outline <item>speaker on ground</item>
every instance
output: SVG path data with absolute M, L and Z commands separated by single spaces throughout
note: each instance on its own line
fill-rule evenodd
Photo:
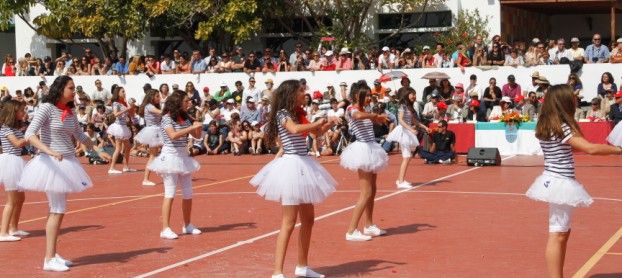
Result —
M 501 164 L 501 159 L 499 151 L 497 148 L 479 148 L 475 147 L 469 149 L 467 157 L 467 165 L 472 166 L 497 166 Z

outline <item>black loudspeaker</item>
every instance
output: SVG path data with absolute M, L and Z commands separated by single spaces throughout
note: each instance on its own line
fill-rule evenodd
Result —
M 467 165 L 472 166 L 499 166 L 501 163 L 501 159 L 499 151 L 497 148 L 478 148 L 474 147 L 469 149 L 467 157 Z

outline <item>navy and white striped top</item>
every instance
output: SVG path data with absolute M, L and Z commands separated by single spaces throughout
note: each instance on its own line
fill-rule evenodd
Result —
M 8 136 L 12 135 L 19 139 L 24 138 L 22 130 L 13 129 L 3 124 L 0 128 L 0 142 L 2 149 L 2 154 L 10 154 L 20 156 L 21 154 L 21 148 L 16 147 L 9 141 Z
M 116 112 L 126 110 L 126 111 L 122 113 L 118 116 L 116 118 L 115 123 L 121 125 L 127 125 L 127 107 L 118 102 L 113 102 L 112 106 L 113 112 Z
M 159 126 L 162 120 L 162 117 L 160 113 L 153 112 L 157 109 L 154 105 L 150 104 L 145 105 L 144 114 L 144 118 L 146 126 Z
M 375 142 L 375 139 L 373 129 L 373 124 L 370 119 L 356 120 L 352 117 L 355 113 L 359 112 L 358 108 L 353 105 L 348 107 L 346 117 L 348 120 L 349 126 L 357 141 L 362 142 Z
M 399 112 L 403 112 L 403 121 L 409 125 L 409 126 L 413 126 L 414 122 L 414 116 L 412 111 L 405 105 L 403 104 L 399 106 L 398 111 Z
M 161 131 L 163 139 L 164 146 L 176 148 L 187 147 L 188 143 L 188 136 L 186 135 L 179 138 L 175 140 L 171 140 L 167 134 L 166 129 L 172 127 L 177 131 L 191 126 L 191 122 L 187 119 L 182 125 L 177 121 L 172 120 L 168 114 L 162 117 L 161 126 Z
M 43 103 L 36 112 L 32 121 L 28 127 L 24 136 L 27 139 L 39 133 L 40 140 L 52 150 L 60 153 L 66 157 L 75 157 L 74 144 L 72 141 L 72 137 L 85 144 L 89 144 L 89 139 L 82 131 L 78 123 L 77 117 L 73 114 L 67 116 L 64 121 L 61 120 L 62 110 L 50 103 Z
M 289 154 L 305 156 L 308 155 L 307 151 L 306 138 L 301 134 L 293 134 L 288 131 L 285 126 L 287 119 L 293 119 L 290 113 L 287 110 L 283 109 L 277 112 L 278 130 L 278 134 L 281 141 L 284 152 L 284 154 Z
M 571 129 L 566 123 L 562 124 L 562 129 L 564 133 L 564 137 L 562 138 L 551 137 L 550 140 L 541 140 L 539 141 L 544 154 L 545 173 L 546 172 L 570 178 L 575 178 L 575 167 L 574 158 L 572 152 L 572 147 L 567 143 L 573 136 Z

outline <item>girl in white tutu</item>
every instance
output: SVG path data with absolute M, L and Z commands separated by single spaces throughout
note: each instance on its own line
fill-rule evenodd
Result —
M 163 227 L 159 237 L 166 239 L 175 239 L 179 237 L 170 227 L 170 219 L 171 209 L 177 185 L 180 185 L 183 197 L 182 204 L 183 222 L 182 233 L 197 235 L 202 232 L 191 223 L 192 197 L 192 173 L 197 171 L 200 167 L 197 161 L 190 157 L 187 149 L 188 139 L 188 135 L 191 134 L 196 137 L 200 137 L 202 125 L 200 121 L 192 123 L 187 112 L 192 104 L 185 92 L 176 90 L 167 99 L 163 113 L 161 124 L 161 135 L 163 139 L 163 147 L 161 153 L 148 165 L 148 169 L 162 175 L 164 186 L 164 196 L 162 208 L 162 221 Z
M 611 144 L 615 146 L 622 146 L 622 121 L 620 121 L 614 128 L 607 138 L 607 141 Z
M 160 92 L 152 88 L 145 96 L 141 105 L 138 110 L 138 115 L 144 118 L 146 126 L 135 136 L 135 140 L 142 144 L 149 146 L 149 159 L 146 165 L 149 165 L 157 155 L 160 147 L 163 143 L 160 127 L 161 120 L 160 99 Z M 153 186 L 156 184 L 149 180 L 150 172 L 146 166 L 144 177 L 142 184 L 144 186 Z
M 272 277 L 277 278 L 284 277 L 283 266 L 288 243 L 299 214 L 301 221 L 299 240 L 298 263 L 295 270 L 295 276 L 312 277 L 325 277 L 308 268 L 308 254 L 314 217 L 314 204 L 322 202 L 325 198 L 335 190 L 336 182 L 326 170 L 315 160 L 307 154 L 306 138 L 310 131 L 320 135 L 335 124 L 336 120 L 323 118 L 311 123 L 306 119 L 306 114 L 302 107 L 305 102 L 305 89 L 298 80 L 286 80 L 273 93 L 270 112 L 267 121 L 266 134 L 268 145 L 273 144 L 278 138 L 281 142 L 281 149 L 277 158 L 266 165 L 251 179 L 250 183 L 257 188 L 257 193 L 268 200 L 280 202 L 282 206 L 282 222 L 276 245 L 275 268 Z
M 32 121 L 26 131 L 24 138 L 28 140 L 30 144 L 39 150 L 39 154 L 27 163 L 22 173 L 18 186 L 19 190 L 39 191 L 46 192 L 49 204 L 50 210 L 46 226 L 46 249 L 43 270 L 50 271 L 67 271 L 71 263 L 57 254 L 57 240 L 64 214 L 66 210 L 67 193 L 84 191 L 92 186 L 91 180 L 75 156 L 73 140 L 79 141 L 91 150 L 92 144 L 88 137 L 81 130 L 77 118 L 72 112 L 75 93 L 75 86 L 73 80 L 67 76 L 58 76 L 50 87 L 49 92 L 42 97 L 42 103 L 36 112 Z
M 21 211 L 25 198 L 24 192 L 18 190 L 18 182 L 25 164 L 24 160 L 20 157 L 22 148 L 28 143 L 23 137 L 22 129 L 27 118 L 27 114 L 25 110 L 27 104 L 14 100 L 9 100 L 3 104 L 0 114 L 0 141 L 2 149 L 0 156 L 0 186 L 4 186 L 7 198 L 5 207 L 4 207 L 0 229 L 0 242 L 13 241 L 21 240 L 21 236 L 27 236 L 29 233 L 17 229 Z
M 369 86 L 362 81 L 352 84 L 350 96 L 353 102 L 346 110 L 346 118 L 356 140 L 347 147 L 340 156 L 340 162 L 341 166 L 347 169 L 358 172 L 359 184 L 361 191 L 359 198 L 353 211 L 353 216 L 345 236 L 346 240 L 353 241 L 363 241 L 370 240 L 372 236 L 379 236 L 387 233 L 374 224 L 373 219 L 374 201 L 377 189 L 376 181 L 378 172 L 385 168 L 388 164 L 388 157 L 385 151 L 375 140 L 373 128 L 373 122 L 384 123 L 388 121 L 387 116 L 364 112 L 364 107 L 370 103 L 371 99 L 371 92 Z M 360 218 L 365 213 L 365 225 L 362 234 L 358 229 Z
M 126 103 L 126 94 L 124 88 L 120 86 L 114 88 L 111 99 L 112 103 L 112 112 L 115 117 L 115 122 L 108 127 L 107 132 L 110 135 L 114 137 L 114 145 L 115 149 L 110 164 L 110 168 L 107 174 L 121 174 L 122 172 L 114 168 L 119 155 L 122 151 L 124 156 L 124 165 L 123 172 L 135 172 L 136 170 L 130 168 L 129 165 L 130 154 L 131 148 L 129 139 L 132 135 L 132 133 L 128 126 L 128 114 L 133 108 Z
M 400 105 L 398 109 L 398 125 L 387 136 L 386 140 L 399 143 L 403 159 L 400 168 L 398 179 L 396 183 L 398 189 L 408 189 L 413 188 L 412 184 L 404 179 L 408 165 L 416 148 L 419 144 L 416 134 L 417 134 L 415 128 L 421 124 L 417 121 L 414 103 L 416 99 L 416 91 L 409 87 L 407 88 L 401 88 L 398 92 L 400 100 Z
M 593 201 L 582 185 L 575 178 L 575 168 L 572 150 L 574 148 L 589 154 L 596 155 L 622 154 L 622 148 L 601 144 L 593 144 L 584 139 L 574 117 L 576 106 L 576 100 L 571 87 L 567 85 L 556 85 L 549 88 L 538 121 L 536 129 L 536 136 L 539 140 L 544 154 L 544 173 L 537 178 L 526 193 L 528 198 L 549 203 L 549 236 L 545 256 L 550 277 L 562 277 L 566 246 L 570 233 L 571 219 L 574 208 L 589 206 Z

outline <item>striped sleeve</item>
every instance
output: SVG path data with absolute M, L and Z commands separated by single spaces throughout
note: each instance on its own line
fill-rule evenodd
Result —
M 79 122 L 76 116 L 75 115 L 71 116 L 75 118 L 75 119 L 73 127 L 73 135 L 75 139 L 86 145 L 88 145 L 92 144 L 92 142 L 88 136 L 86 134 L 81 128 L 79 124 Z
M 287 112 L 283 110 L 278 112 L 277 117 L 278 122 L 284 127 L 288 119 L 291 119 L 291 117 L 288 112 Z
M 565 144 L 566 143 L 572 138 L 573 134 L 571 129 L 566 123 L 562 124 L 562 128 L 564 135 L 563 140 L 562 138 L 561 143 Z
M 168 116 L 166 116 L 162 118 L 161 127 L 162 129 L 173 128 L 174 128 L 172 121 L 172 119 Z
M 49 125 L 52 114 L 51 111 L 53 105 L 45 103 L 40 106 L 40 107 L 36 112 L 33 118 L 26 131 L 24 138 L 28 140 L 32 136 L 37 134 L 44 125 Z

